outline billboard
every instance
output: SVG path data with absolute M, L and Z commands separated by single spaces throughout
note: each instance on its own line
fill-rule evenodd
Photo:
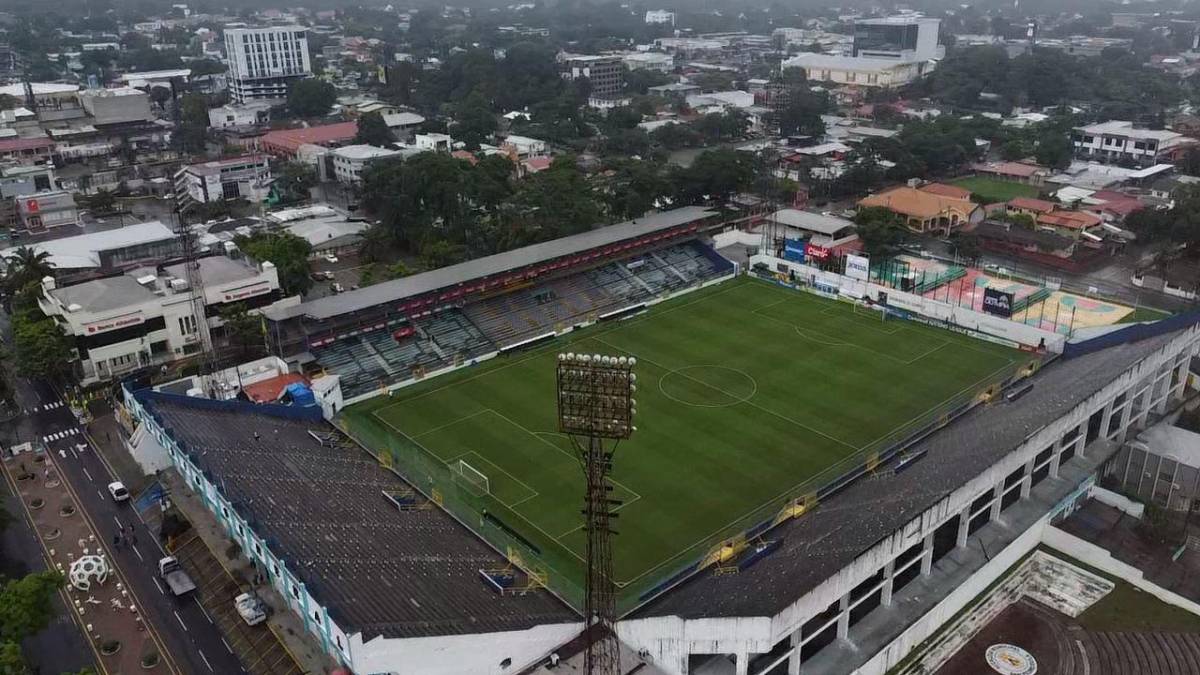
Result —
M 845 257 L 845 276 L 864 281 L 869 281 L 869 260 L 867 257 L 848 253 Z
M 805 253 L 806 241 L 802 239 L 785 239 L 784 259 L 795 262 L 804 263 Z
M 805 255 L 806 261 L 823 261 L 829 257 L 831 252 L 830 249 L 824 247 L 809 243 L 805 250 Z
M 1011 293 L 992 288 L 985 288 L 982 308 L 983 312 L 1007 318 L 1011 317 L 1014 295 Z

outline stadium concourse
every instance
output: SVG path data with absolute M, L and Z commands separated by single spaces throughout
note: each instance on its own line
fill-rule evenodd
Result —
M 634 315 L 651 319 L 707 293 L 762 291 L 803 308 L 795 318 L 812 323 L 809 333 L 843 329 L 846 343 L 864 334 L 885 342 L 891 330 L 914 331 L 928 341 L 973 340 L 998 354 L 1036 350 L 1036 345 L 1007 342 L 911 314 L 893 316 L 822 298 L 836 274 L 824 273 L 821 289 L 774 288 L 764 281 L 731 279 L 743 272 L 707 245 L 707 234 L 722 224 L 704 209 L 680 209 L 269 313 L 270 336 L 277 355 L 314 377 L 315 407 L 201 399 L 149 389 L 126 390 L 128 410 L 273 585 L 324 649 L 356 673 L 531 673 L 578 652 L 583 619 L 519 531 L 489 508 L 467 511 L 438 477 L 448 465 L 386 445 L 385 438 L 349 436 L 345 406 L 453 370 L 530 353 L 526 348 L 553 350 L 572 338 L 540 346 L 583 325 Z M 1175 406 L 1187 387 L 1187 367 L 1200 342 L 1200 314 L 1120 328 L 1046 355 L 961 405 L 918 428 L 897 447 L 858 458 L 785 513 L 664 580 L 626 609 L 618 625 L 625 672 L 747 674 L 885 673 L 1040 542 L 1050 522 L 1072 511 L 1128 434 Z M 784 376 L 797 391 L 793 421 L 826 403 L 817 393 L 840 382 L 831 370 L 803 379 Z M 852 360 L 847 344 L 821 345 L 810 337 L 793 348 Z M 705 497 L 687 490 L 697 465 L 680 469 L 671 498 L 684 502 Z M 859 415 L 894 404 L 874 400 Z M 327 383 L 345 378 L 345 390 Z M 711 365 L 728 358 L 714 352 Z

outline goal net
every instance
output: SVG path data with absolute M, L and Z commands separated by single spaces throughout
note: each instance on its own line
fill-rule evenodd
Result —
M 453 466 L 454 480 L 472 495 L 479 497 L 490 493 L 490 483 L 487 475 L 472 466 L 464 460 L 458 460 Z

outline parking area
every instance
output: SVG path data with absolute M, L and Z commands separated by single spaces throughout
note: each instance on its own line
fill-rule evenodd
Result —
M 304 672 L 267 623 L 250 626 L 240 617 L 234 605 L 234 598 L 249 589 L 242 586 L 219 561 L 194 530 L 190 530 L 178 541 L 173 543 L 170 550 L 197 585 L 194 598 L 210 621 L 218 628 L 228 649 L 236 655 L 246 671 L 252 675 L 300 675 Z M 149 507 L 142 516 L 152 528 L 158 529 L 158 522 L 161 518 L 161 509 Z

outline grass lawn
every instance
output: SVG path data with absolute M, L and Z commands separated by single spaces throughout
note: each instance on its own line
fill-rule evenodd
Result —
M 1005 202 L 1017 197 L 1028 197 L 1035 198 L 1039 196 L 1040 190 L 1036 187 L 1014 182 L 979 176 L 962 178 L 952 181 L 952 184 L 962 187 L 971 191 L 977 199 L 983 203 L 992 203 Z
M 1170 312 L 1142 306 L 1138 306 L 1131 312 L 1124 317 L 1117 323 L 1129 323 L 1160 320 L 1172 315 Z
M 616 578 L 631 592 L 644 589 L 701 556 L 722 539 L 777 513 L 790 499 L 806 495 L 822 472 L 850 456 L 877 449 L 935 412 L 946 401 L 970 395 L 999 380 L 1026 359 L 1020 352 L 943 330 L 899 320 L 881 321 L 877 313 L 744 277 L 676 298 L 636 317 L 588 328 L 537 350 L 502 357 L 347 408 L 344 419 L 350 428 L 386 428 L 391 448 L 410 447 L 454 468 L 462 461 L 486 476 L 489 492 L 480 506 L 547 553 L 558 551 L 579 573 L 586 539 L 581 528 L 582 476 L 568 439 L 556 432 L 555 359 L 560 350 L 637 356 L 637 433 L 616 452 L 614 497 L 622 501 L 614 544 Z

